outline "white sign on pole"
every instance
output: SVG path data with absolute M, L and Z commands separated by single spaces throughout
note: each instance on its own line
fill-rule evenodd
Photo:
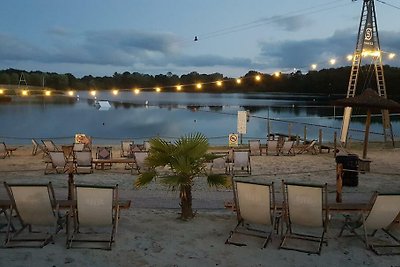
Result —
M 247 112 L 245 111 L 238 111 L 237 131 L 237 132 L 241 134 L 246 134 L 247 132 Z

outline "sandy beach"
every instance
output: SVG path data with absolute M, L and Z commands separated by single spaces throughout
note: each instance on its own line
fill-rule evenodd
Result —
M 337 237 L 344 217 L 337 213 L 332 214 L 327 236 L 329 246 L 323 246 L 321 256 L 278 249 L 280 238 L 276 233 L 266 249 L 260 249 L 262 240 L 246 238 L 247 246 L 241 247 L 225 244 L 225 240 L 236 224 L 236 215 L 232 210 L 224 208 L 224 203 L 233 199 L 232 191 L 228 188 L 213 189 L 207 187 L 204 179 L 199 178 L 194 185 L 193 204 L 198 213 L 195 219 L 186 222 L 178 220 L 179 201 L 177 192 L 171 192 L 157 181 L 144 188 L 136 189 L 132 186 L 137 176 L 125 170 L 123 164 L 117 164 L 110 170 L 95 170 L 93 174 L 75 175 L 75 183 L 119 185 L 121 198 L 133 200 L 129 210 L 122 210 L 115 243 L 111 251 L 88 249 L 65 249 L 65 232 L 58 233 L 54 244 L 50 244 L 41 249 L 16 248 L 12 249 L 0 248 L 0 266 L 324 266 L 358 266 L 362 265 L 375 266 L 400 266 L 400 256 L 378 256 L 366 249 L 363 243 L 355 237 Z M 250 177 L 242 178 L 247 180 L 275 182 L 277 196 L 281 194 L 280 184 L 282 179 L 310 183 L 328 183 L 329 199 L 334 202 L 336 188 L 335 159 L 332 152 L 315 155 L 307 154 L 292 156 L 252 156 L 251 163 L 253 172 Z M 379 144 L 372 144 L 369 150 L 368 158 L 372 160 L 371 171 L 359 175 L 359 185 L 355 187 L 343 187 L 343 202 L 366 202 L 375 190 L 400 193 L 400 148 L 385 148 Z M 67 198 L 67 174 L 54 174 L 44 175 L 44 164 L 41 155 L 31 156 L 31 146 L 19 146 L 12 156 L 0 160 L 0 173 L 1 181 L 14 182 L 45 182 L 52 181 L 58 199 Z M 355 146 L 350 151 L 361 156 L 361 146 Z M 6 198 L 6 191 L 1 186 L 0 197 Z M 119 146 L 114 146 L 115 155 L 119 155 Z M 395 231 L 400 238 L 400 228 L 397 224 Z M 6 233 L 1 233 L 0 238 L 4 238 Z

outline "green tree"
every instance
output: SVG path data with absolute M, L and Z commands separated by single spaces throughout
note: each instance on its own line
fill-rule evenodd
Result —
M 192 188 L 195 178 L 205 177 L 209 186 L 217 186 L 222 185 L 227 186 L 230 180 L 227 175 L 207 173 L 205 169 L 207 162 L 217 157 L 207 152 L 209 147 L 207 138 L 199 133 L 182 136 L 173 143 L 167 141 L 160 138 L 154 138 L 150 140 L 151 148 L 146 162 L 150 170 L 139 175 L 135 183 L 136 188 L 147 184 L 157 177 L 164 183 L 173 189 L 179 188 L 180 193 L 181 219 L 185 220 L 193 218 L 194 214 L 192 208 Z M 171 171 L 166 174 L 157 174 L 156 168 L 168 165 Z

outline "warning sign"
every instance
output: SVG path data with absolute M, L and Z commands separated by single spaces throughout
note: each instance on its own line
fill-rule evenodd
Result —
M 229 147 L 237 147 L 238 145 L 238 140 L 239 138 L 238 134 L 229 134 Z

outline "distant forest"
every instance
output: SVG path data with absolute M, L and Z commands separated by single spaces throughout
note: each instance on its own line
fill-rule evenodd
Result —
M 317 71 L 310 71 L 304 75 L 301 71 L 290 73 L 282 73 L 278 76 L 271 74 L 265 74 L 254 71 L 250 71 L 242 77 L 242 84 L 236 84 L 236 78 L 229 78 L 220 73 L 206 74 L 201 74 L 197 72 L 193 72 L 179 76 L 172 73 L 154 75 L 144 74 L 133 72 L 116 73 L 112 76 L 95 77 L 90 75 L 77 78 L 71 74 L 63 74 L 35 71 L 26 71 L 14 69 L 0 70 L 0 84 L 7 85 L 18 85 L 20 78 L 22 72 L 28 86 L 43 86 L 43 81 L 45 87 L 60 90 L 89 90 L 93 89 L 100 90 L 144 88 L 151 89 L 155 87 L 159 87 L 164 91 L 176 91 L 175 86 L 178 84 L 183 85 L 182 91 L 187 92 L 216 92 L 220 93 L 239 92 L 271 92 L 304 93 L 328 95 L 346 94 L 349 80 L 351 66 L 346 67 L 324 69 Z M 400 68 L 384 65 L 384 71 L 388 97 L 397 99 L 400 95 Z M 371 88 L 376 89 L 376 83 L 373 66 L 363 66 L 360 72 L 358 83 L 358 88 Z M 215 82 L 219 80 L 224 80 L 222 87 L 217 87 Z M 261 75 L 261 80 L 257 82 L 254 78 L 257 74 Z M 202 83 L 203 85 L 201 89 L 196 88 L 195 83 Z

